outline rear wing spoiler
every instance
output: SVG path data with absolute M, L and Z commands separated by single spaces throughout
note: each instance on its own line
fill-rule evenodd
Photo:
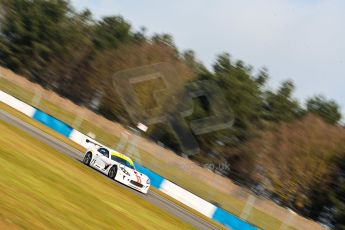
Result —
M 84 140 L 87 142 L 85 143 L 90 143 L 94 145 L 96 147 L 101 147 L 108 148 L 94 141 L 92 141 L 88 139 Z

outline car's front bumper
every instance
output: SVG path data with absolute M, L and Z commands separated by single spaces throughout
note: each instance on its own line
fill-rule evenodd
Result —
M 138 186 L 133 183 L 130 181 L 134 179 L 130 177 L 121 172 L 118 172 L 115 178 L 115 180 L 125 185 L 142 193 L 147 194 L 148 191 L 150 187 L 150 184 L 142 184 L 141 183 L 142 187 Z

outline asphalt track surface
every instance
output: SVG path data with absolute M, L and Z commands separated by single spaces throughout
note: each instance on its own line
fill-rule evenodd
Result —
M 218 229 L 217 227 L 197 216 L 180 206 L 170 201 L 159 195 L 151 190 L 149 192 L 147 195 L 142 194 L 127 187 L 117 182 L 113 181 L 117 186 L 121 186 L 127 189 L 128 192 L 134 193 L 143 199 L 158 207 L 175 216 L 181 220 L 193 226 L 197 229 L 203 230 L 210 229 Z M 27 123 L 9 114 L 2 110 L 0 110 L 0 120 L 4 121 L 16 127 L 29 134 L 40 141 L 52 147 L 62 153 L 69 156 L 74 159 L 81 163 L 83 157 L 83 153 L 55 138 L 42 131 Z M 105 178 L 110 179 L 104 175 Z

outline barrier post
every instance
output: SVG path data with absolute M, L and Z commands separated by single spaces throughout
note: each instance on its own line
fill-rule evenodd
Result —
M 78 130 L 83 120 L 83 118 L 81 114 L 79 113 L 78 113 L 75 118 L 72 125 L 73 128 Z
M 42 96 L 41 92 L 39 90 L 35 89 L 35 94 L 31 102 L 31 105 L 34 107 L 38 108 L 39 105 L 41 100 Z
M 249 216 L 251 212 L 253 206 L 256 199 L 253 195 L 249 195 L 247 200 L 246 203 L 245 207 L 244 207 L 240 216 L 241 219 L 247 220 L 247 219 Z
M 287 215 L 287 217 L 280 227 L 279 230 L 287 230 L 289 225 L 291 225 L 292 222 L 296 214 L 295 212 L 290 209 L 288 209 L 289 211 Z
M 146 132 L 148 128 L 148 127 L 141 123 L 138 123 L 137 125 L 137 129 L 136 129 L 129 127 L 133 132 L 133 134 L 131 134 L 132 140 L 129 142 L 128 143 L 126 151 L 126 153 L 129 157 L 133 158 L 136 162 L 141 163 L 141 159 L 140 154 L 137 147 L 137 143 L 141 134 L 141 132 L 139 131 Z
M 122 133 L 121 131 L 121 136 L 119 140 L 116 144 L 114 144 L 113 148 L 117 151 L 121 152 L 124 151 L 126 145 L 128 141 L 128 136 L 130 135 L 127 131 L 123 131 Z

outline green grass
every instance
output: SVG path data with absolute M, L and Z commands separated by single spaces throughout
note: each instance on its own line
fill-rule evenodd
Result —
M 208 185 L 202 181 L 194 178 L 191 181 L 192 175 L 188 174 L 188 171 L 182 171 L 174 165 L 162 161 L 151 154 L 139 149 L 138 150 L 141 164 L 150 169 L 156 172 L 164 177 L 206 200 L 219 203 L 223 208 L 236 215 L 239 216 L 241 213 L 245 204 L 243 201 L 222 192 Z M 261 228 L 270 230 L 277 229 L 281 226 L 281 221 L 257 209 L 254 208 L 247 220 Z M 83 120 L 78 130 L 85 133 L 91 132 L 97 135 L 95 139 L 108 146 L 113 146 L 119 139 L 118 137 L 104 131 L 91 122 Z M 45 99 L 42 99 L 38 108 L 55 117 L 71 125 L 72 125 L 77 115 L 77 114 L 65 110 L 57 106 Z M 33 93 L 24 89 L 19 87 L 6 79 L 0 78 L 0 89 L 30 104 L 34 95 Z M 33 124 L 41 129 L 46 129 L 40 124 Z M 134 160 L 139 161 L 138 157 L 132 157 Z M 58 138 L 67 139 L 57 135 Z
M 0 218 L 1 226 L 5 225 L 21 229 L 191 229 L 193 228 L 147 202 L 134 194 L 130 193 L 94 171 L 64 155 L 17 129 L 5 123 L 0 121 L 0 169 Z
M 33 126 L 37 128 L 55 138 L 66 143 L 67 144 L 82 152 L 85 152 L 85 148 L 79 145 L 62 135 L 58 133 L 37 121 L 32 119 L 12 108 L 4 104 L 0 104 L 0 109 L 1 109 L 12 115 Z M 156 189 L 152 187 L 151 190 L 153 190 L 161 196 L 165 197 L 167 199 L 177 204 L 195 215 L 211 223 L 215 226 L 216 226 L 220 229 L 224 229 L 223 225 L 219 224 L 219 223 L 214 221 L 194 210 L 174 199 L 168 196 L 157 189 Z M 0 229 L 2 229 L 1 226 L 0 224 Z

